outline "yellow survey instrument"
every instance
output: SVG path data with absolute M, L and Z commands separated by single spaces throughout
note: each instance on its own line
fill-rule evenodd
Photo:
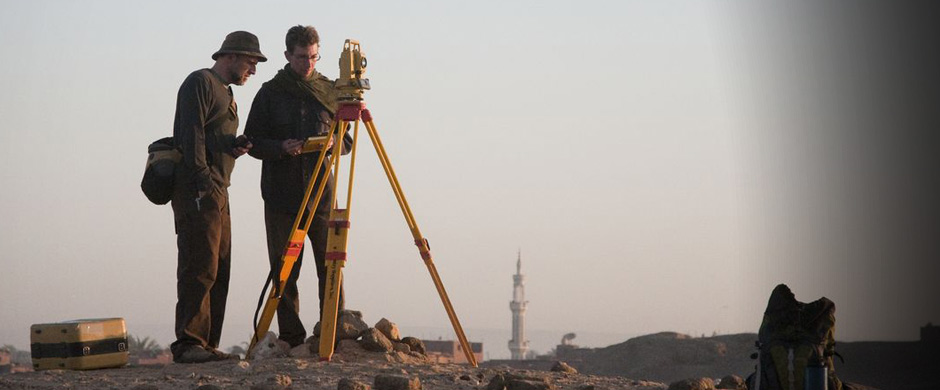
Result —
M 467 359 L 472 366 L 477 367 L 477 362 L 438 273 L 433 261 L 427 239 L 422 235 L 380 138 L 370 112 L 362 98 L 364 90 L 370 89 L 369 81 L 363 77 L 367 63 L 357 41 L 346 40 L 340 60 L 340 77 L 335 84 L 340 93 L 338 107 L 330 126 L 330 134 L 320 141 L 308 140 L 303 149 L 307 152 L 307 144 L 319 145 L 320 156 L 316 166 L 322 166 L 325 160 L 331 166 L 334 177 L 338 182 L 342 142 L 333 142 L 332 153 L 326 153 L 330 146 L 329 139 L 343 139 L 349 124 L 353 125 L 353 144 L 350 157 L 345 209 L 335 207 L 337 192 L 333 187 L 333 209 L 330 214 L 326 256 L 327 276 L 325 286 L 321 319 L 319 354 L 321 360 L 330 361 L 334 351 L 339 299 L 347 257 L 347 241 L 350 224 L 350 214 L 360 122 L 364 125 L 410 230 L 420 255 L 426 266 Z M 277 288 L 271 291 L 255 329 L 247 355 L 251 357 L 256 345 L 269 328 L 288 277 L 299 254 L 313 218 L 305 218 L 305 210 L 321 171 L 308 181 L 304 197 L 293 227 L 294 232 L 286 246 L 282 260 L 282 268 L 276 276 Z M 313 198 L 313 204 L 318 204 L 328 180 L 321 180 Z
M 370 89 L 369 80 L 363 77 L 367 66 L 367 60 L 364 54 L 361 52 L 359 42 L 355 40 L 347 39 L 344 44 L 344 49 L 339 60 L 340 76 L 335 85 L 340 93 L 339 100 L 362 100 L 364 91 Z

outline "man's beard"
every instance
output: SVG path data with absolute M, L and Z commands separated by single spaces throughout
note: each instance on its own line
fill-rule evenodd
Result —
M 231 79 L 233 84 L 240 86 L 245 84 L 247 80 L 249 75 L 246 73 L 242 73 L 232 72 L 230 79 Z

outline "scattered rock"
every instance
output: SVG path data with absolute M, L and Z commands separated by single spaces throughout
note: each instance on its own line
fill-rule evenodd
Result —
M 714 390 L 715 388 L 714 381 L 710 378 L 690 378 L 671 383 L 668 388 L 668 390 Z
M 742 390 L 746 389 L 746 385 L 744 380 L 742 377 L 735 375 L 729 375 L 720 379 L 719 383 L 716 387 L 719 389 L 731 389 Z
M 558 361 L 552 366 L 551 371 L 556 372 L 562 372 L 570 374 L 576 374 L 579 372 L 574 368 L 562 361 Z
M 406 344 L 410 347 L 411 351 L 418 353 L 422 355 L 426 355 L 426 349 L 424 343 L 419 339 L 412 337 L 405 337 L 401 339 L 401 343 Z
M 362 345 L 358 342 L 354 340 L 340 340 L 335 348 L 335 352 L 339 353 L 342 352 L 347 353 L 351 353 L 364 352 Z
M 344 310 L 339 316 L 338 322 L 337 337 L 339 339 L 348 339 L 355 340 L 359 338 L 361 334 L 369 328 L 362 318 L 362 313 L 358 311 Z
M 360 311 L 348 310 L 344 310 L 338 313 L 336 335 L 337 339 L 349 339 L 354 340 L 358 339 L 362 332 L 369 328 L 367 324 L 362 319 L 362 314 Z M 317 322 L 314 327 L 312 337 L 319 337 L 321 333 L 321 323 Z
M 393 349 L 393 343 L 383 334 L 374 328 L 370 328 L 363 333 L 359 344 L 366 350 L 376 352 L 391 352 Z
M 400 343 L 393 343 L 393 348 L 396 352 L 400 352 L 404 354 L 408 354 L 411 352 L 411 348 L 408 344 Z
M 411 377 L 394 375 L 380 374 L 375 377 L 374 386 L 375 390 L 418 390 L 422 389 L 420 381 L 417 377 Z
M 384 335 L 391 341 L 400 341 L 401 339 L 400 333 L 398 328 L 396 324 L 392 322 L 385 318 L 383 318 L 375 324 L 375 329 L 379 330 Z
M 257 344 L 251 358 L 257 360 L 281 357 L 286 357 L 290 351 L 290 347 L 288 343 L 278 339 L 277 336 L 274 332 L 268 332 Z
M 386 354 L 383 354 L 388 362 L 393 362 L 411 364 L 428 364 L 429 360 L 426 356 L 414 353 L 415 352 L 407 353 L 408 354 L 397 351 L 394 351 Z M 376 355 L 373 353 L 368 353 L 371 355 Z
M 488 390 L 556 390 L 555 386 L 549 382 L 547 378 L 543 377 L 526 376 L 504 373 L 499 373 L 491 379 L 486 388 Z
M 319 335 L 314 335 L 309 337 L 305 340 L 305 344 L 311 345 L 313 347 L 312 348 L 316 349 L 319 345 Z M 316 324 L 317 328 L 315 328 L 317 333 L 319 333 L 319 323 Z
M 364 383 L 346 378 L 341 378 L 338 384 L 337 390 L 370 390 L 370 386 Z
M 250 387 L 251 390 L 281 390 L 289 388 L 291 386 L 292 382 L 291 378 L 287 375 L 281 374 L 274 374 L 266 377 L 262 383 L 259 383 Z
M 474 377 L 468 374 L 462 374 L 454 379 L 454 382 L 460 381 L 464 381 L 473 386 L 477 386 L 481 383 Z
M 241 373 L 248 372 L 250 369 L 251 365 L 248 361 L 244 360 L 242 360 L 233 366 L 233 370 L 237 373 Z
M 315 355 L 311 352 L 311 344 L 303 343 L 291 349 L 289 353 L 289 357 L 300 358 L 309 358 Z

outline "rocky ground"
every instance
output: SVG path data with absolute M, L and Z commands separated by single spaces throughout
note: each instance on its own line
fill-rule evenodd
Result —
M 756 335 L 748 334 L 696 338 L 672 332 L 666 332 L 634 338 L 619 344 L 597 349 L 584 349 L 569 345 L 558 346 L 554 360 L 489 361 L 476 368 L 463 364 L 432 363 L 422 342 L 414 337 L 401 337 L 396 325 L 384 318 L 370 328 L 357 311 L 344 311 L 338 317 L 336 350 L 331 362 L 320 362 L 317 354 L 319 343 L 317 332 L 302 345 L 292 348 L 269 332 L 259 343 L 250 360 L 233 360 L 200 364 L 172 364 L 164 366 L 136 366 L 88 371 L 53 370 L 0 375 L 0 389 L 103 389 L 158 390 L 181 389 L 212 390 L 225 389 L 266 390 L 301 389 L 378 390 L 457 389 L 514 390 L 587 390 L 602 389 L 647 390 L 682 390 L 743 389 L 743 378 L 753 370 L 754 362 L 750 357 Z M 937 343 L 912 343 L 844 343 L 841 350 L 852 360 L 837 365 L 836 371 L 843 381 L 858 381 L 881 388 L 923 390 L 938 388 L 936 376 L 940 362 Z M 857 384 L 853 389 L 871 389 Z
M 404 363 L 396 361 L 394 353 L 375 353 L 374 358 L 345 361 L 342 353 L 337 353 L 333 362 L 320 362 L 314 358 L 274 358 L 257 361 L 228 361 L 199 364 L 172 364 L 161 367 L 130 367 L 89 371 L 73 371 L 57 370 L 0 375 L 0 389 L 5 389 L 144 390 L 197 389 L 202 390 L 225 389 L 266 390 L 295 389 L 367 389 L 430 389 L 487 389 L 528 390 L 547 389 L 570 390 L 613 389 L 639 390 L 666 389 L 666 384 L 632 380 L 627 378 L 584 375 L 573 373 L 511 369 L 507 367 L 476 368 L 466 365 L 426 363 Z
M 396 325 L 384 318 L 372 327 L 363 322 L 361 312 L 344 310 L 338 317 L 336 350 L 330 362 L 321 362 L 317 353 L 319 347 L 318 326 L 306 343 L 292 348 L 271 332 L 259 341 L 249 360 L 231 360 L 198 364 L 174 364 L 152 367 L 143 366 L 85 371 L 54 370 L 0 375 L 0 389 L 143 390 L 195 389 L 200 390 L 235 389 L 258 390 L 309 389 L 364 390 L 472 389 L 503 390 L 590 390 L 598 389 L 664 390 L 668 387 L 662 383 L 633 380 L 618 376 L 596 376 L 579 374 L 574 368 L 560 363 L 549 370 L 533 370 L 498 366 L 475 368 L 465 364 L 444 364 L 431 362 L 421 341 L 412 337 L 401 337 Z

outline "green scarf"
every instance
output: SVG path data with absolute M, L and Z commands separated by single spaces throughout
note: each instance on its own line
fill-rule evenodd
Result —
M 299 97 L 303 98 L 312 96 L 324 106 L 331 114 L 335 114 L 337 107 L 337 92 L 334 86 L 334 82 L 321 74 L 315 70 L 312 73 L 309 78 L 303 78 L 290 69 L 288 63 L 283 69 L 279 70 L 275 77 L 270 81 L 280 89 Z

